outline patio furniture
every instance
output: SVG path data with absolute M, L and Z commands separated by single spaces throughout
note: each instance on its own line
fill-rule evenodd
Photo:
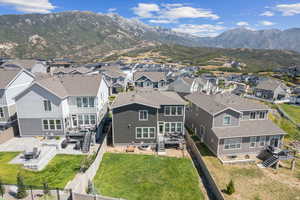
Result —
M 139 149 L 143 151 L 147 151 L 151 150 L 151 146 L 146 144 L 140 144 L 142 145 L 138 146 Z

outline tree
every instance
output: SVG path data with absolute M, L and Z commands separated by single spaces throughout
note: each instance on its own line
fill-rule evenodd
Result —
M 235 192 L 235 188 L 233 180 L 230 180 L 229 184 L 226 186 L 226 193 L 229 195 L 233 194 Z
M 49 187 L 47 182 L 44 182 L 43 185 L 43 191 L 44 195 L 50 195 Z
M 3 196 L 5 193 L 5 188 L 1 179 L 0 180 L 0 194 L 3 198 Z
M 17 179 L 17 188 L 18 188 L 16 197 L 19 199 L 25 198 L 27 195 L 26 189 L 24 183 L 24 177 L 19 173 L 18 172 Z

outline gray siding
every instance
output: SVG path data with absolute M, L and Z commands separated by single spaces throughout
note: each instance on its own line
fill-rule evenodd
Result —
M 5 93 L 5 89 L 0 89 L 0 106 L 4 106 L 7 105 L 6 97 Z
M 274 92 L 271 90 L 267 90 L 256 88 L 254 90 L 254 96 L 259 97 L 257 98 L 261 98 L 269 100 L 273 100 L 274 96 Z
M 134 142 L 134 143 L 138 143 L 142 142 L 147 143 L 156 143 L 156 139 L 136 139 L 136 127 L 155 127 L 155 136 L 157 132 L 157 109 L 155 108 L 149 107 L 142 105 L 136 104 L 132 104 L 130 105 L 124 106 L 119 108 L 113 109 L 113 140 L 114 144 L 126 144 Z M 148 120 L 146 121 L 139 121 L 139 110 L 148 110 Z
M 26 119 L 19 118 L 18 120 L 20 133 L 22 137 L 31 136 L 44 136 L 50 133 L 53 133 L 53 135 L 60 135 L 60 136 L 64 135 L 64 133 L 63 129 L 59 131 L 52 130 L 50 131 L 44 131 L 42 127 L 42 119 L 36 118 L 38 119 L 28 118 L 24 118 Z M 62 121 L 63 124 L 63 119 L 61 119 Z M 49 119 L 48 117 L 47 119 Z
M 183 122 L 184 120 L 184 116 L 165 116 L 164 112 L 165 110 L 165 106 L 162 106 L 159 110 L 158 121 L 171 122 Z M 183 106 L 183 110 L 184 112 L 184 108 Z M 176 106 L 175 104 L 174 106 Z
M 242 140 L 241 148 L 239 149 L 229 150 L 225 150 L 224 147 L 224 139 L 221 139 L 219 142 L 219 154 L 220 156 L 225 155 L 229 155 L 246 154 L 256 154 L 260 152 L 265 147 L 260 147 L 258 142 L 260 137 L 256 137 L 256 147 L 252 148 L 250 148 L 250 137 L 243 137 Z M 266 139 L 266 145 L 269 144 L 270 140 L 270 136 L 267 136 Z M 283 139 L 283 136 L 280 136 L 281 140 Z
M 228 109 L 224 111 L 215 116 L 214 117 L 214 122 L 213 126 L 216 127 L 224 127 L 235 126 L 239 126 L 239 123 L 240 113 L 237 112 L 229 109 Z M 231 116 L 231 125 L 223 125 L 223 120 L 225 116 Z

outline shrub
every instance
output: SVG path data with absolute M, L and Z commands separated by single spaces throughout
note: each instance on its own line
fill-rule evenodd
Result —
M 18 199 L 22 199 L 26 197 L 27 195 L 26 189 L 24 183 L 24 177 L 19 173 L 18 172 L 17 179 L 17 188 L 18 188 L 16 196 Z
M 56 136 L 55 139 L 58 140 L 60 139 L 60 136 Z
M 232 179 L 226 187 L 226 192 L 228 195 L 232 195 L 235 191 L 235 188 L 233 180 Z
M 50 195 L 49 186 L 47 182 L 44 182 L 43 185 L 43 191 L 44 195 Z
M 3 198 L 3 196 L 5 193 L 5 188 L 1 179 L 0 180 L 0 194 Z

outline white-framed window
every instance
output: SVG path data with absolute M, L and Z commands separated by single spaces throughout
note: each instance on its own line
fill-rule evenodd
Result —
M 250 137 L 250 148 L 255 148 L 256 146 L 256 137 Z
M 181 122 L 165 122 L 165 133 L 177 133 L 175 132 L 181 133 L 183 130 L 183 123 Z
M 240 149 L 241 147 L 242 138 L 233 138 L 231 139 L 224 139 L 224 149 L 227 150 Z
M 203 135 L 205 134 L 205 128 L 202 124 L 200 127 L 200 134 Z
M 2 107 L 0 107 L 0 118 L 4 118 L 4 111 Z
M 139 119 L 140 121 L 144 121 L 148 120 L 148 111 L 146 110 L 139 110 Z
M 165 106 L 164 111 L 164 115 L 167 116 L 183 116 L 183 106 Z
M 44 119 L 42 120 L 43 130 L 62 130 L 62 121 L 58 119 Z
M 250 112 L 250 119 L 252 120 L 256 119 L 256 112 Z
M 231 116 L 227 116 L 229 115 L 225 116 L 224 115 L 223 121 L 223 125 L 231 125 Z
M 266 144 L 266 136 L 260 136 L 259 141 L 259 145 L 260 147 L 264 147 Z
M 51 111 L 52 110 L 51 103 L 49 100 L 44 100 L 43 103 L 45 112 L 46 111 Z
M 80 126 L 89 125 L 96 125 L 96 115 L 94 114 L 79 114 L 78 117 L 78 123 Z
M 76 97 L 76 103 L 78 108 L 82 108 L 82 107 L 86 108 L 88 107 L 92 108 L 95 107 L 95 97 Z
M 266 115 L 266 112 L 264 111 L 260 112 L 259 113 L 259 119 L 265 119 Z
M 137 127 L 136 130 L 136 139 L 151 139 L 155 138 L 155 127 Z

